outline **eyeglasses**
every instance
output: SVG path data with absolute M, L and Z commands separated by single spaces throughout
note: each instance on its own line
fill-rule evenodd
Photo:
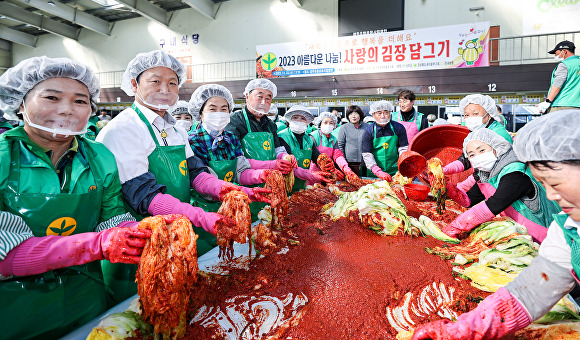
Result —
M 408 99 L 399 99 L 398 102 L 401 103 L 407 103 L 412 102 Z

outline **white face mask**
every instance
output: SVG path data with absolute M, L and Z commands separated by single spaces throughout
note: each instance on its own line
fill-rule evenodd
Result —
M 562 54 L 561 52 L 559 55 L 555 55 L 554 58 L 555 61 L 558 62 L 562 61 L 565 59 L 561 56 Z
M 327 124 L 325 125 L 321 125 L 320 131 L 324 134 L 327 135 L 331 133 L 334 129 L 334 126 L 332 125 Z
M 384 126 L 390 122 L 390 119 L 386 118 L 382 118 L 384 119 L 376 120 L 376 123 L 381 126 Z
M 143 104 L 148 107 L 161 111 L 165 111 L 170 110 L 175 107 L 179 99 L 179 95 L 175 93 L 167 92 L 155 92 L 150 94 L 146 99 L 142 97 L 139 86 L 137 84 L 137 91 L 136 95 L 140 98 Z M 159 102 L 159 104 L 154 104 L 151 102 Z
M 204 115 L 202 124 L 205 129 L 209 132 L 217 132 L 221 133 L 230 121 L 230 116 L 229 112 L 210 112 L 202 114 Z
M 289 126 L 290 130 L 293 132 L 297 134 L 303 134 L 306 130 L 308 124 L 304 122 L 294 121 L 291 120 Z
M 268 114 L 269 108 L 269 104 L 267 108 L 265 106 L 267 105 L 263 104 L 259 104 L 261 105 L 257 108 L 254 108 L 248 101 L 246 104 L 248 107 L 250 109 L 256 113 L 259 118 L 263 117 L 263 116 Z
M 277 117 L 276 115 L 269 115 L 268 117 L 271 121 L 275 121 Z
M 490 151 L 485 153 L 477 155 L 470 159 L 471 165 L 472 163 L 473 168 L 484 171 L 489 172 L 493 167 L 493 166 L 497 160 L 497 158 L 493 152 L 494 151 Z
M 53 134 L 53 138 L 57 138 L 57 135 L 64 136 L 59 138 L 66 138 L 72 135 L 79 135 L 83 134 L 87 132 L 88 120 L 84 125 L 84 129 L 77 131 L 73 131 L 69 128 L 73 126 L 78 127 L 81 121 L 75 120 L 55 119 L 53 123 L 51 128 L 44 126 L 38 124 L 32 123 L 27 112 L 24 100 L 22 104 L 24 109 L 23 116 L 25 122 L 30 126 L 34 128 L 48 132 Z
M 183 128 L 186 132 L 190 130 L 192 126 L 193 122 L 188 120 L 179 120 L 176 122 L 176 126 Z
M 481 117 L 468 117 L 464 119 L 465 125 L 470 131 L 474 131 L 480 128 L 484 127 L 483 118 L 487 117 L 487 113 L 485 116 Z

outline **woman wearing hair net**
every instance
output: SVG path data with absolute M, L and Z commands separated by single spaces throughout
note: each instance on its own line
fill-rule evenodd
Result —
M 449 320 L 438 320 L 418 327 L 414 332 L 413 339 L 497 339 L 521 329 L 543 316 L 565 295 L 572 290 L 580 272 L 580 249 L 577 245 L 580 240 L 578 229 L 580 225 L 580 129 L 580 110 L 565 110 L 553 115 L 540 117 L 528 123 L 519 131 L 514 143 L 514 149 L 518 158 L 529 166 L 533 175 L 546 189 L 548 198 L 558 203 L 562 210 L 560 214 L 555 215 L 545 240 L 540 246 L 539 256 L 510 283 L 482 301 L 477 308 L 458 317 L 456 323 Z
M 194 131 L 198 124 L 198 121 L 195 121 L 191 115 L 188 110 L 189 102 L 187 101 L 179 100 L 173 108 L 167 111 L 175 118 L 176 122 L 176 127 L 180 127 L 184 129 L 189 136 Z
M 242 189 L 230 183 L 217 179 L 203 163 L 194 155 L 186 131 L 175 127 L 176 121 L 167 111 L 173 108 L 177 103 L 179 86 L 186 81 L 186 68 L 178 59 L 160 50 L 139 54 L 130 62 L 123 76 L 121 88 L 130 96 L 135 96 L 135 102 L 104 127 L 97 137 L 97 141 L 101 142 L 115 155 L 124 198 L 136 216 L 152 215 L 181 214 L 187 216 L 195 227 L 196 233 L 207 232 L 215 236 L 219 225 L 235 223 L 234 221 L 216 213 L 204 211 L 200 208 L 191 206 L 191 189 L 219 201 L 228 191 Z M 136 285 L 130 271 L 120 266 L 103 263 L 106 279 L 123 276 L 127 279 L 124 286 L 115 287 L 115 298 L 122 301 L 136 291 Z M 259 191 L 246 188 L 251 200 L 266 200 Z
M 497 115 L 497 110 L 495 100 L 489 96 L 478 94 L 474 94 L 465 96 L 460 102 L 460 112 L 463 112 L 463 117 L 465 125 L 472 132 L 482 128 L 487 128 L 497 133 L 510 143 L 513 142 L 511 137 L 503 125 L 494 119 Z M 457 160 L 446 165 L 443 169 L 444 175 L 450 175 L 468 170 L 471 166 L 469 160 L 462 154 Z M 467 179 L 458 185 L 461 190 L 466 191 L 475 183 L 473 176 L 469 176 Z
M 394 108 L 390 102 L 382 100 L 371 104 L 369 112 L 374 118 L 375 122 L 368 124 L 362 139 L 362 155 L 367 171 L 367 176 L 377 177 L 383 180 L 392 181 L 391 176 L 397 172 L 397 163 L 399 154 L 407 150 L 408 146 L 407 133 L 404 126 L 397 122 L 391 120 L 391 114 Z
M 343 177 L 345 176 L 351 180 L 356 180 L 358 177 L 350 168 L 342 152 L 340 151 L 337 138 L 331 133 L 336 129 L 337 121 L 337 116 L 329 112 L 323 112 L 317 117 L 321 120 L 320 125 L 320 129 L 311 133 L 311 135 L 319 152 L 327 154 L 336 164 L 340 170 L 344 173 L 344 176 L 338 175 Z M 332 169 L 328 168 L 322 168 L 323 171 L 330 171 L 334 170 L 334 165 Z M 328 167 L 333 164 L 328 163 Z
M 307 126 L 313 121 L 314 117 L 307 108 L 301 105 L 295 105 L 288 110 L 285 115 L 289 123 L 289 127 L 281 131 L 279 135 L 285 145 L 286 149 L 297 159 L 298 167 L 294 169 L 294 174 L 299 178 L 295 182 L 292 193 L 305 188 L 307 183 L 311 184 L 330 181 L 321 174 L 319 168 L 316 164 L 320 151 L 315 147 L 313 139 L 306 132 Z
M 11 129 L 0 136 L 0 279 L 0 324 L 2 339 L 58 338 L 92 319 L 107 309 L 107 296 L 99 261 L 105 259 L 115 262 L 138 263 L 144 246 L 151 233 L 137 228 L 137 222 L 124 208 L 114 156 L 102 145 L 78 136 L 85 133 L 89 117 L 96 108 L 95 102 L 99 94 L 99 81 L 91 70 L 78 62 L 65 58 L 36 57 L 24 60 L 0 76 L 0 109 L 8 113 L 23 112 L 24 126 Z
M 261 161 L 246 158 L 243 153 L 241 142 L 232 132 L 223 130 L 230 121 L 230 113 L 234 105 L 233 97 L 229 90 L 223 86 L 215 84 L 209 84 L 198 87 L 193 93 L 189 102 L 189 111 L 195 118 L 201 122 L 190 137 L 190 143 L 194 152 L 206 166 L 211 168 L 219 179 L 244 185 L 253 185 L 264 183 L 271 170 L 278 170 L 285 174 L 292 170 L 290 163 L 281 160 Z M 221 202 L 209 202 L 199 195 L 192 195 L 197 205 L 209 211 L 218 211 Z M 252 203 L 251 208 L 256 214 L 264 205 Z M 258 192 L 264 192 L 262 188 L 253 188 Z M 241 187 L 245 191 L 250 189 Z M 215 243 L 215 237 L 211 240 Z
M 474 175 L 476 182 L 466 193 L 448 183 L 448 196 L 461 205 L 470 209 L 459 216 L 442 230 L 446 234 L 453 237 L 471 230 L 480 224 L 493 219 L 496 215 L 507 216 L 526 227 L 529 233 L 537 243 L 541 243 L 546 236 L 547 228 L 553 220 L 552 215 L 560 211 L 557 204 L 548 200 L 544 189 L 533 177 L 529 169 L 516 157 L 511 145 L 505 139 L 489 129 L 480 129 L 469 134 L 464 141 L 464 152 L 475 170 Z

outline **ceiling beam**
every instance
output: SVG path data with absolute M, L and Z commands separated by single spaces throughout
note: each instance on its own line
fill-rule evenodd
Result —
M 31 47 L 36 47 L 36 37 L 33 35 L 18 31 L 9 27 L 5 25 L 0 24 L 0 39 L 4 39 L 9 41 Z
M 10 42 L 2 39 L 0 39 L 0 50 L 4 50 L 9 51 L 11 50 L 11 47 Z
M 147 0 L 118 0 L 116 1 L 128 7 L 136 12 L 141 15 L 162 24 L 167 27 L 169 22 L 169 17 L 167 11 L 156 5 L 155 5 Z
M 92 15 L 86 13 L 82 11 L 59 2 L 55 0 L 50 2 L 43 0 L 17 0 L 49 14 L 56 16 L 81 26 L 98 33 L 105 35 L 110 35 L 110 27 L 109 22 Z
M 200 13 L 207 18 L 211 20 L 215 20 L 215 13 L 217 12 L 216 5 L 219 9 L 220 4 L 216 4 L 210 0 L 181 0 L 186 4 Z
M 78 38 L 79 29 L 59 22 L 38 14 L 30 12 L 18 6 L 13 5 L 6 2 L 0 2 L 0 13 L 5 16 L 12 19 L 38 28 L 45 31 L 75 40 Z

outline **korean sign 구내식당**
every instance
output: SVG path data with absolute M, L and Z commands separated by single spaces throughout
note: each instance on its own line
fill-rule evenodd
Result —
M 280 44 L 258 45 L 256 67 L 258 77 L 282 77 L 328 75 L 387 72 L 452 68 L 489 66 L 489 22 L 430 28 L 358 35 L 318 41 L 284 43 Z

